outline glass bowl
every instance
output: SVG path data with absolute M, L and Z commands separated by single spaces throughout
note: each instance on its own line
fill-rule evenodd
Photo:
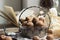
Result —
M 46 31 L 49 29 L 51 21 L 50 17 L 48 13 L 48 10 L 39 6 L 40 7 L 36 6 L 31 6 L 27 8 L 25 8 L 20 12 L 19 16 L 19 20 L 23 18 L 24 19 L 29 16 L 32 17 L 44 17 L 46 26 L 48 27 L 46 28 L 39 28 L 37 25 L 35 29 L 34 27 L 34 30 L 29 29 L 31 28 L 27 28 L 23 26 L 22 25 L 21 21 L 19 21 L 20 26 L 20 30 L 19 28 L 21 36 L 29 38 L 33 38 L 33 36 L 45 37 L 44 36 L 46 35 Z

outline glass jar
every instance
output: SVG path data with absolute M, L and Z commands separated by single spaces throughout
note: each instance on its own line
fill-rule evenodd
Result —
M 45 9 L 41 7 L 36 6 L 32 6 L 27 8 L 26 8 L 21 11 L 19 17 L 19 19 L 23 18 L 24 19 L 29 16 L 32 17 L 39 17 L 40 16 L 45 18 L 45 22 L 47 26 L 47 28 L 38 28 L 40 27 L 36 26 L 33 31 L 31 28 L 27 28 L 23 26 L 22 25 L 20 20 L 20 32 L 21 30 L 20 34 L 25 37 L 32 38 L 35 36 L 44 37 L 46 35 L 46 31 L 49 27 L 51 22 L 49 15 L 46 10 L 47 9 Z M 43 13 L 40 12 L 43 11 Z M 46 21 L 46 19 L 47 19 L 47 20 Z

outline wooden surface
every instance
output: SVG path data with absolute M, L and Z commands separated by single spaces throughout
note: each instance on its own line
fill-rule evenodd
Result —
M 18 28 L 6 28 L 6 32 L 18 32 Z M 3 29 L 0 29 L 0 34 L 4 34 L 4 33 Z

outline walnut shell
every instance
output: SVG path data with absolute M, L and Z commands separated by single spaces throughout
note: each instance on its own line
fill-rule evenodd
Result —
M 5 40 L 6 38 L 6 36 L 5 35 L 1 35 L 0 37 L 2 37 L 0 39 Z
M 41 40 L 38 36 L 34 36 L 33 39 L 34 40 Z
M 27 21 L 24 21 L 22 24 L 22 26 L 27 26 Z
M 35 25 L 31 22 L 28 22 L 27 25 L 29 27 L 33 27 Z
M 18 20 L 22 23 L 26 20 L 24 19 L 23 19 Z
M 40 18 L 38 19 L 44 22 L 44 18 Z
M 38 26 L 44 26 L 44 25 L 43 21 L 37 21 L 36 24 Z
M 36 17 L 34 17 L 32 21 L 35 25 L 37 21 L 38 21 L 40 20 Z
M 6 40 L 12 40 L 12 38 L 8 36 L 7 35 Z
M 47 35 L 46 39 L 49 40 L 53 40 L 54 38 L 53 34 L 48 34 L 50 35 Z
M 50 29 L 48 29 L 47 32 L 49 34 L 53 34 L 53 31 Z
M 24 20 L 28 21 L 32 21 L 32 17 L 26 17 L 26 19 Z

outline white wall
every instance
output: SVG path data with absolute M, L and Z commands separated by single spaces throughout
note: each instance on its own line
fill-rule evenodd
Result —
M 20 11 L 21 9 L 21 0 L 5 0 L 5 5 L 8 5 L 13 7 L 15 9 L 13 10 Z
M 4 2 L 4 0 L 0 0 L 0 9 L 3 10 Z
M 25 8 L 31 6 L 39 6 L 39 4 L 40 0 L 23 0 L 23 8 Z
M 3 10 L 4 2 L 4 0 L 0 0 L 0 10 Z M 0 16 L 0 24 L 4 24 L 6 20 L 4 19 Z M 1 14 L 1 13 L 0 12 L 0 14 Z
M 57 8 L 60 13 L 60 0 L 59 0 L 59 4 L 58 8 Z
M 31 6 L 39 6 L 39 4 L 40 0 L 23 0 L 23 8 L 25 8 Z M 60 0 L 57 1 L 59 1 L 59 5 L 57 9 L 58 9 L 59 13 L 60 11 Z

